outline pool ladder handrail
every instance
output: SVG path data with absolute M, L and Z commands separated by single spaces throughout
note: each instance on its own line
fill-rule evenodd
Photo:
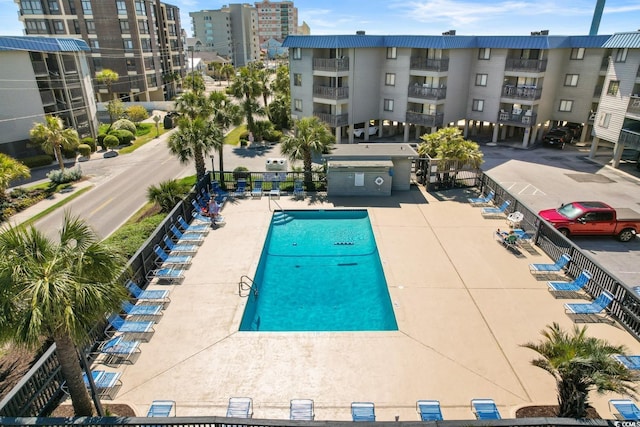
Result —
M 238 293 L 240 297 L 245 297 L 250 294 L 243 295 L 243 291 L 248 291 L 253 292 L 255 298 L 259 297 L 258 296 L 258 286 L 250 277 L 246 275 L 242 275 L 239 281 L 238 286 Z M 246 279 L 252 283 L 248 283 L 244 280 Z
M 269 208 L 270 212 L 273 212 L 277 210 L 281 211 L 285 211 L 284 210 L 274 198 L 273 200 L 270 194 L 268 199 L 269 201 Z M 273 201 L 278 208 L 279 209 L 272 209 L 271 206 L 271 201 Z

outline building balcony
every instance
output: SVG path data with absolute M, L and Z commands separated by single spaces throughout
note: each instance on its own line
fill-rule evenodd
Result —
M 319 112 L 314 112 L 313 114 L 331 127 L 336 128 L 334 127 L 344 126 L 348 124 L 348 113 L 340 114 L 336 115 L 336 114 L 325 113 Z
M 520 126 L 530 126 L 536 123 L 537 115 L 530 110 L 525 111 L 521 110 L 512 110 L 511 112 L 501 111 L 498 118 L 498 123 L 503 124 L 515 125 Z
M 32 65 L 36 76 L 43 76 L 48 75 L 47 64 L 43 61 L 32 61 Z
M 411 57 L 410 62 L 410 69 L 413 70 L 441 71 L 448 71 L 449 62 L 449 58 L 435 59 L 430 59 L 422 57 Z
M 340 58 L 313 58 L 313 71 L 328 71 L 332 72 L 347 71 L 349 70 L 349 57 L 344 57 Z
M 437 127 L 442 126 L 443 122 L 443 113 L 427 114 L 409 111 L 406 114 L 406 121 L 412 124 L 431 127 Z
M 619 142 L 623 144 L 626 148 L 630 148 L 640 150 L 640 132 L 638 132 L 626 129 L 622 129 L 620 135 Z
M 348 98 L 349 92 L 349 87 L 331 87 L 327 86 L 313 85 L 313 95 L 316 97 L 335 100 Z
M 505 71 L 514 71 L 537 72 L 542 72 L 546 71 L 547 60 L 523 59 L 507 59 L 505 66 Z
M 434 88 L 423 86 L 414 85 L 410 85 L 408 89 L 408 95 L 409 97 L 425 99 L 438 100 L 446 98 L 446 87 Z
M 629 105 L 628 103 L 627 113 L 629 113 L 635 115 L 640 116 L 640 95 L 632 95 L 630 98 Z
M 56 103 L 55 99 L 54 94 L 52 91 L 48 90 L 44 91 L 41 91 L 40 94 L 43 106 L 48 106 L 53 105 Z
M 505 85 L 502 89 L 502 97 L 518 99 L 533 100 L 540 99 L 542 90 L 542 88 L 538 88 L 535 86 L 521 86 Z

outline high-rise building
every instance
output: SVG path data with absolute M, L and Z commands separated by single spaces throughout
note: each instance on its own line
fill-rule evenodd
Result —
M 185 57 L 181 35 L 179 8 L 156 0 L 117 0 L 113 1 L 95 0 L 72 1 L 68 0 L 14 0 L 20 8 L 20 20 L 24 23 L 25 34 L 56 37 L 69 36 L 84 39 L 90 47 L 89 62 L 92 76 L 106 68 L 118 72 L 119 80 L 111 86 L 112 93 L 124 101 L 148 101 L 167 100 L 175 97 L 177 83 L 184 74 Z M 97 86 L 99 100 L 106 101 L 109 95 L 106 87 Z
M 282 42 L 288 35 L 297 33 L 298 29 L 298 10 L 292 1 L 273 2 L 268 0 L 264 0 L 261 2 L 255 2 L 255 8 L 257 9 L 258 17 L 257 26 L 259 41 L 260 45 L 271 38 Z

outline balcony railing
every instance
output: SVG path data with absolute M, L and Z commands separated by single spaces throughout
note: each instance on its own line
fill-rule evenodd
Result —
M 313 58 L 313 70 L 320 71 L 330 71 L 334 72 L 343 71 L 349 71 L 349 57 L 344 57 L 342 58 Z
M 410 85 L 408 89 L 408 96 L 416 98 L 437 100 L 446 98 L 446 87 L 436 88 L 426 87 L 424 86 Z
M 521 71 L 542 72 L 546 71 L 547 60 L 521 59 L 506 59 L 505 70 L 508 71 Z
M 331 87 L 327 86 L 313 85 L 313 95 L 317 97 L 336 100 L 348 98 L 349 88 L 347 87 Z
M 619 142 L 623 144 L 625 147 L 640 150 L 640 132 L 636 132 L 631 130 L 623 129 L 621 130 Z
M 627 112 L 632 114 L 639 115 L 640 117 L 640 95 L 632 95 L 629 102 L 627 110 Z
M 438 126 L 442 126 L 443 122 L 443 113 L 427 114 L 416 112 L 408 111 L 406 114 L 406 121 L 409 123 L 424 126 L 434 127 Z
M 418 70 L 439 71 L 448 71 L 449 62 L 449 58 L 434 59 L 430 59 L 422 57 L 411 57 L 410 62 L 410 69 Z
M 341 114 L 337 115 L 333 114 L 317 112 L 312 113 L 321 120 L 326 123 L 331 127 L 335 127 L 344 126 L 348 124 L 348 113 Z
M 533 100 L 540 99 L 542 90 L 542 88 L 538 88 L 534 86 L 522 86 L 504 85 L 502 91 L 502 97 L 514 98 L 519 99 L 526 99 Z
M 536 123 L 537 115 L 536 113 L 531 112 L 531 110 L 525 111 L 513 111 L 512 112 L 500 111 L 498 119 L 498 123 L 525 126 L 529 126 Z

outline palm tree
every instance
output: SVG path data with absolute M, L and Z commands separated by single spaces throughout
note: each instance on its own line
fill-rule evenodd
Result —
M 17 226 L 7 228 L 0 236 L 0 251 L 3 255 L 0 259 L 0 339 L 33 349 L 39 348 L 45 340 L 51 340 L 55 343 L 62 374 L 66 381 L 76 416 L 91 416 L 93 412 L 91 401 L 83 379 L 83 374 L 78 354 L 78 348 L 90 343 L 88 332 L 110 312 L 117 310 L 127 297 L 127 289 L 116 281 L 125 269 L 126 260 L 105 243 L 101 241 L 85 222 L 66 213 L 59 235 L 59 242 L 51 240 L 32 226 L 28 228 Z
M 147 188 L 147 199 L 150 201 L 159 205 L 162 212 L 168 213 L 174 208 L 176 204 L 184 198 L 188 192 L 188 190 L 176 180 L 161 181 L 158 186 L 153 185 Z
M 59 164 L 60 170 L 64 170 L 64 164 L 62 156 L 62 148 L 69 149 L 75 149 L 80 143 L 80 139 L 76 130 L 68 128 L 66 130 L 61 119 L 53 116 L 45 116 L 45 124 L 39 123 L 34 125 L 30 132 L 31 139 L 35 142 L 41 145 L 42 149 L 48 154 L 54 154 Z
M 190 89 L 197 94 L 201 94 L 205 91 L 206 87 L 204 80 L 201 74 L 200 74 L 193 71 L 187 75 L 184 79 L 183 84 L 184 89 Z
M 6 154 L 0 153 L 0 202 L 6 198 L 6 191 L 12 181 L 19 178 L 26 178 L 30 177 L 30 169 L 20 161 L 14 159 Z
M 220 73 L 225 75 L 226 81 L 229 82 L 230 80 L 230 76 L 235 73 L 234 72 L 234 68 L 232 64 L 230 63 L 226 63 L 220 67 Z
M 193 120 L 198 117 L 207 117 L 211 112 L 211 106 L 204 94 L 191 91 L 182 94 L 176 101 L 176 110 L 183 115 L 184 115 Z
M 221 131 L 221 140 L 218 147 L 219 169 L 221 175 L 224 170 L 224 161 L 223 157 L 224 151 L 224 138 L 222 134 L 231 126 L 238 126 L 241 122 L 242 118 L 239 106 L 231 102 L 224 92 L 211 92 L 208 102 L 211 107 L 212 113 L 211 118 Z M 221 179 L 221 185 L 224 185 L 224 179 Z
M 247 67 L 242 67 L 231 85 L 230 90 L 234 97 L 242 101 L 242 106 L 247 122 L 247 127 L 250 132 L 254 132 L 254 125 L 253 114 L 262 113 L 256 99 L 261 93 L 261 86 L 255 74 L 255 70 Z
M 328 126 L 315 116 L 303 118 L 295 122 L 294 135 L 288 135 L 283 140 L 281 148 L 283 154 L 287 155 L 291 161 L 302 160 L 306 186 L 308 187 L 312 186 L 312 158 L 313 154 L 319 154 L 328 151 L 335 142 L 334 136 Z
M 557 387 L 559 410 L 558 416 L 568 418 L 585 418 L 588 405 L 588 394 L 592 390 L 602 393 L 609 391 L 624 394 L 629 394 L 635 391 L 633 381 L 637 380 L 638 376 L 611 356 L 618 354 L 625 355 L 626 349 L 622 346 L 614 346 L 604 340 L 586 336 L 586 327 L 581 328 L 575 324 L 572 335 L 562 330 L 559 324 L 554 323 L 541 332 L 544 339 L 541 343 L 527 343 L 522 346 L 538 353 L 542 357 L 532 360 L 532 364 L 547 371 L 555 378 Z
M 177 156 L 181 163 L 186 164 L 192 160 L 195 162 L 196 174 L 198 178 L 204 177 L 206 170 L 204 157 L 213 150 L 219 150 L 222 143 L 222 133 L 217 124 L 207 119 L 200 117 L 193 119 L 185 117 L 179 120 L 179 127 L 178 131 L 172 134 L 169 139 L 168 144 L 170 151 Z
M 259 69 L 255 71 L 255 75 L 258 82 L 260 86 L 260 91 L 262 95 L 263 100 L 263 104 L 266 111 L 269 109 L 268 98 L 272 92 L 270 88 L 270 74 L 271 76 L 270 70 L 262 68 L 264 69 Z

